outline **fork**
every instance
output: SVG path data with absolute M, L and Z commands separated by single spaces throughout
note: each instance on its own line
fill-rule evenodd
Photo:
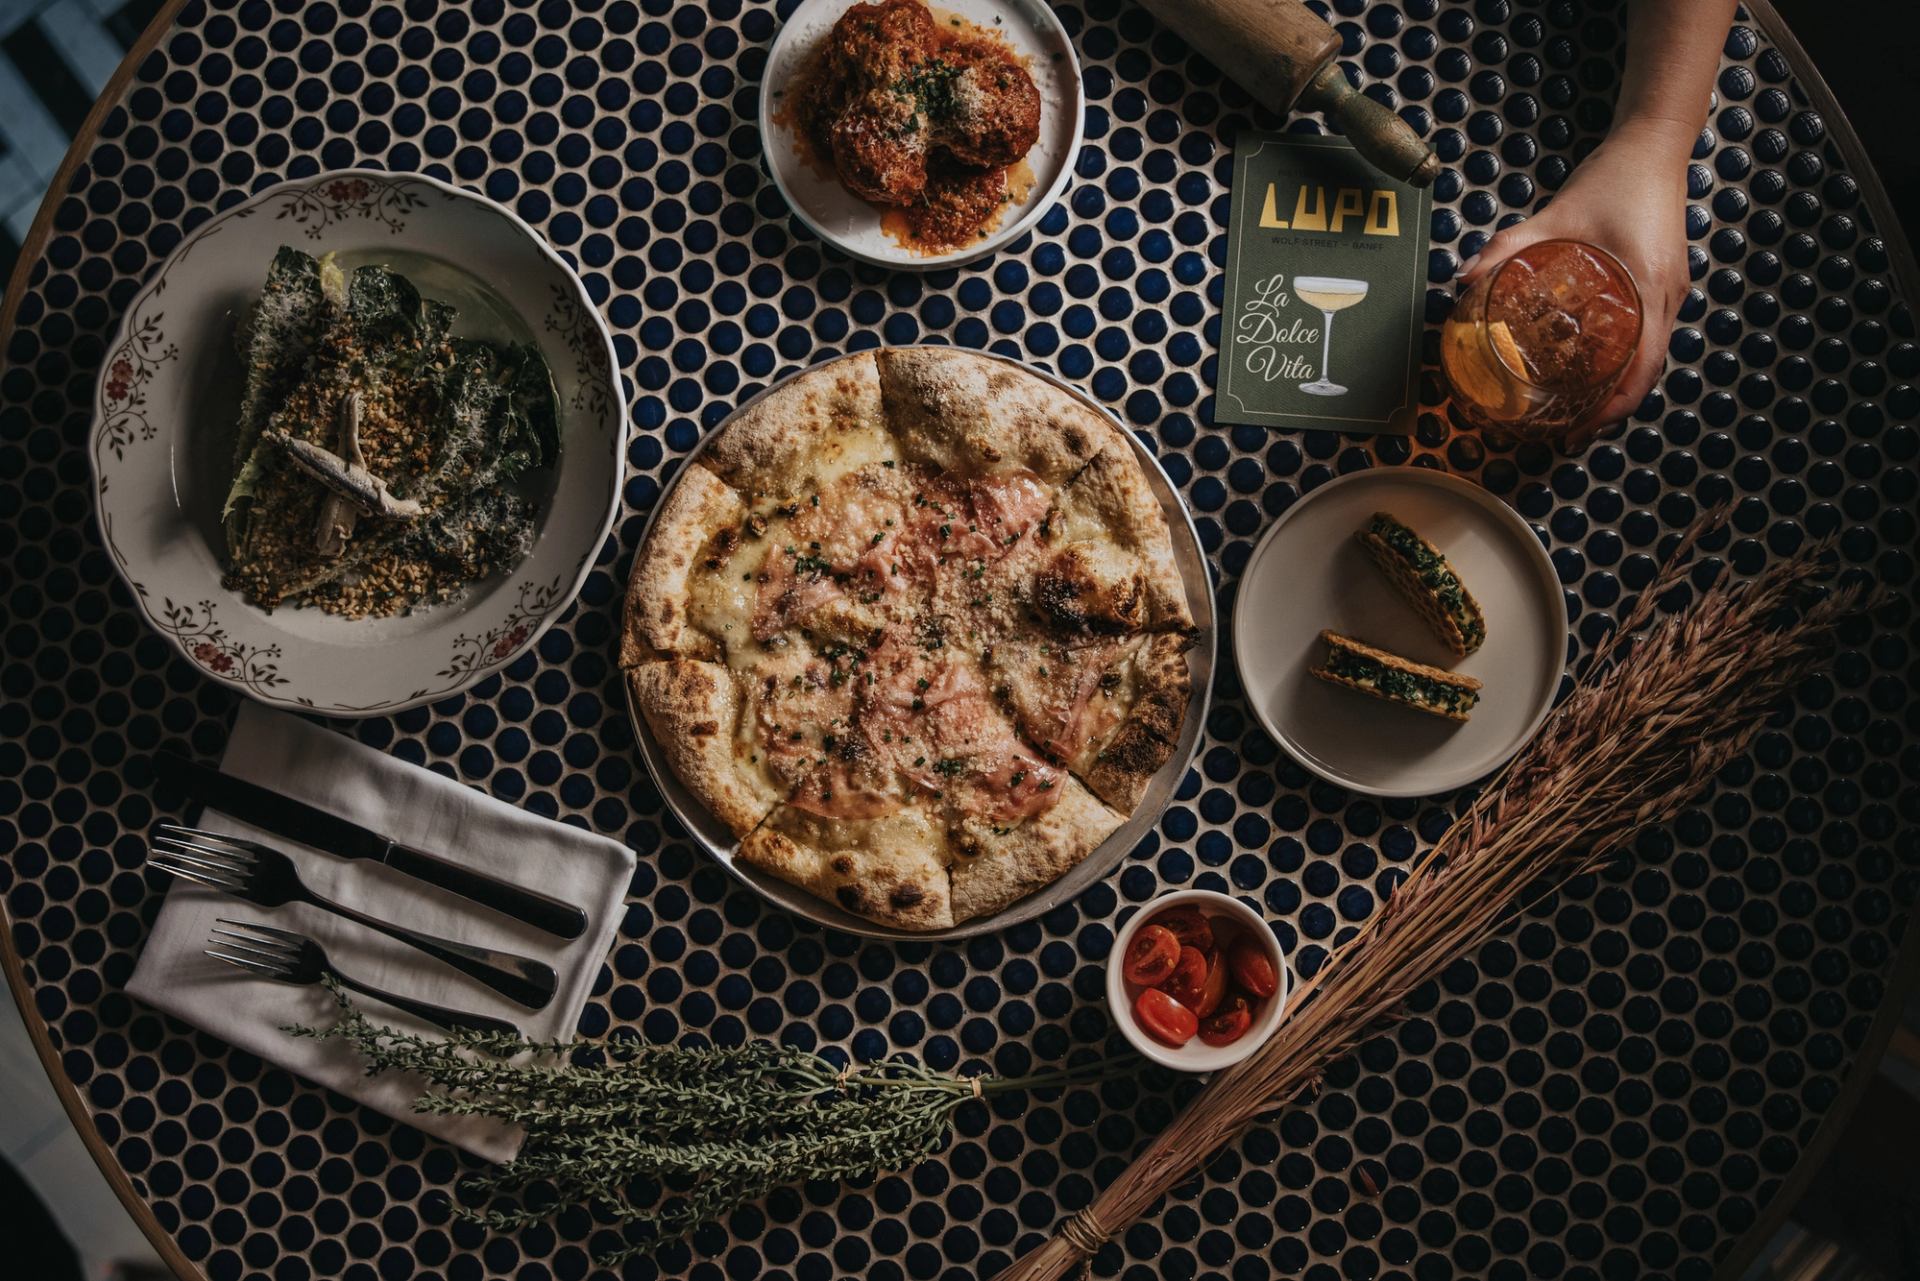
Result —
M 329 976 L 341 986 L 413 1014 L 444 1029 L 521 1035 L 519 1028 L 507 1020 L 480 1014 L 468 1013 L 385 991 L 350 977 L 332 964 L 320 944 L 302 934 L 253 922 L 216 918 L 221 927 L 212 930 L 206 955 L 290 984 L 312 985 Z
M 281 851 L 257 842 L 165 823 L 157 831 L 148 860 L 151 865 L 178 878 L 219 890 L 258 906 L 275 907 L 291 902 L 306 902 L 411 945 L 531 1009 L 541 1009 L 551 1001 L 557 986 L 556 972 L 546 963 L 505 951 L 453 941 L 380 920 L 320 896 L 305 885 L 291 859 Z

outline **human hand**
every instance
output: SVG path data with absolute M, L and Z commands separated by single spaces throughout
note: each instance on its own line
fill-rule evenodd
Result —
M 1692 134 L 1681 140 L 1672 126 L 1643 127 L 1625 120 L 1577 168 L 1543 211 L 1494 235 L 1461 275 L 1461 289 L 1473 284 L 1504 259 L 1528 245 L 1551 239 L 1578 240 L 1606 249 L 1628 269 L 1640 293 L 1643 317 L 1639 342 L 1613 394 L 1583 421 L 1587 428 L 1613 422 L 1629 414 L 1654 386 L 1662 371 L 1672 323 L 1689 285 L 1685 228 L 1685 156 L 1690 153 Z

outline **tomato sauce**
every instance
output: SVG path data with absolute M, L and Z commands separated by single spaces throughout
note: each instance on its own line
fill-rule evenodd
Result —
M 771 117 L 792 129 L 797 157 L 819 176 L 836 179 L 882 211 L 881 228 L 897 243 L 917 254 L 932 255 L 963 248 L 991 234 L 1002 222 L 1008 208 L 1024 203 L 1036 180 L 1025 158 L 1030 141 L 1011 163 L 985 166 L 965 163 L 953 153 L 962 143 L 939 140 L 936 122 L 953 108 L 953 97 L 965 92 L 966 68 L 987 68 L 983 75 L 1007 79 L 1006 67 L 1026 82 L 1014 97 L 1033 113 L 1007 129 L 1008 120 L 988 115 L 991 144 L 1004 147 L 1007 135 L 1023 140 L 1037 137 L 1037 95 L 1024 61 L 998 34 L 951 13 L 924 5 L 933 17 L 923 47 L 911 50 L 881 49 L 871 55 L 890 68 L 908 68 L 889 82 L 890 91 L 912 104 L 899 109 L 910 117 L 880 131 L 902 135 L 900 167 L 924 166 L 925 181 L 911 198 L 888 204 L 857 187 L 835 163 L 831 130 L 861 90 L 849 84 L 844 50 L 836 57 L 832 36 L 813 51 Z M 849 17 L 869 6 L 855 6 Z
M 990 235 L 1000 224 L 1007 209 L 1024 203 L 1036 180 L 1031 169 L 1024 159 L 1011 167 L 974 173 L 959 172 L 950 177 L 931 173 L 925 202 L 912 205 L 885 207 L 881 227 L 896 243 L 925 255 L 948 252 Z

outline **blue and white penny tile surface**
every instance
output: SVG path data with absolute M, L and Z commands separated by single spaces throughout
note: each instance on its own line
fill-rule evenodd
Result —
M 1175 804 L 1112 880 L 1037 922 L 959 946 L 879 945 L 820 931 L 765 908 L 692 848 L 637 765 L 611 653 L 639 526 L 682 455 L 740 399 L 801 363 L 880 342 L 948 341 L 1022 356 L 1091 388 L 1148 441 L 1191 503 L 1229 613 L 1237 576 L 1263 527 L 1307 489 L 1357 466 L 1438 465 L 1478 479 L 1532 522 L 1562 572 L 1575 649 L 1590 646 L 1703 506 L 1733 505 L 1705 561 L 1747 572 L 1818 537 L 1896 590 L 1879 629 L 1863 625 L 1702 804 L 1605 874 L 1577 879 L 1419 994 L 1411 1018 L 1334 1070 L 1318 1097 L 1251 1133 L 1096 1258 L 1102 1277 L 1704 1277 L 1776 1192 L 1842 1085 L 1880 998 L 1916 892 L 1916 754 L 1911 602 L 1916 394 L 1912 315 L 1853 172 L 1763 33 L 1736 26 L 1689 175 L 1692 290 L 1673 330 L 1669 371 L 1624 431 L 1575 457 L 1498 451 L 1447 423 L 1431 368 L 1414 439 L 1215 428 L 1210 421 L 1232 137 L 1262 115 L 1138 8 L 1108 0 L 1058 6 L 1086 68 L 1088 135 L 1073 184 L 1036 233 L 971 269 L 891 276 L 824 252 L 780 204 L 750 125 L 782 3 L 195 3 L 142 67 L 63 196 L 0 377 L 0 549 L 8 607 L 0 665 L 0 876 L 17 949 L 70 1083 L 162 1228 L 212 1277 L 583 1277 L 596 1226 L 584 1211 L 510 1238 L 450 1221 L 455 1153 L 130 1003 L 120 992 L 162 889 L 140 870 L 155 805 L 148 754 L 163 741 L 217 753 L 234 705 L 143 628 L 92 528 L 82 439 L 101 350 L 135 284 L 200 220 L 267 183 L 358 163 L 451 177 L 513 206 L 575 262 L 614 326 L 634 402 L 626 512 L 578 603 L 530 656 L 466 696 L 342 730 L 539 812 L 626 838 L 642 855 L 626 923 L 579 1030 L 730 1042 L 759 1036 L 867 1059 L 897 1051 L 1009 1073 L 1106 1043 L 1102 972 L 1117 921 L 1166 886 L 1227 888 L 1262 906 L 1303 970 L 1379 904 L 1458 801 L 1378 802 L 1313 782 L 1258 730 L 1225 663 L 1205 743 Z M 788 1188 L 629 1274 L 888 1278 L 990 1275 L 1113 1176 L 1180 1098 L 1121 1084 L 1062 1098 L 968 1106 L 938 1158 L 860 1188 Z M 1552 4 L 1336 3 L 1348 70 L 1432 140 L 1446 164 L 1432 221 L 1430 319 L 1444 315 L 1455 269 L 1500 225 L 1547 198 L 1606 129 L 1621 50 L 1617 13 Z

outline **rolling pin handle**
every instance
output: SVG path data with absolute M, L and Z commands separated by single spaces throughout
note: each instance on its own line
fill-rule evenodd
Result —
M 1298 100 L 1301 107 L 1320 110 L 1353 143 L 1362 156 L 1388 176 L 1420 188 L 1430 186 L 1442 168 L 1438 157 L 1404 120 L 1381 103 L 1355 90 L 1337 63 L 1331 61 L 1318 71 Z

